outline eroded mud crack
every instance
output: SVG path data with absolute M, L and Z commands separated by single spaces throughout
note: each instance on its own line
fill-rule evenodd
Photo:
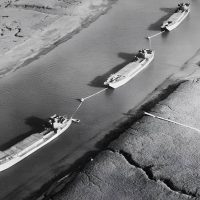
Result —
M 154 176 L 152 168 L 154 167 L 154 165 L 144 166 L 141 165 L 132 158 L 131 154 L 126 152 L 123 150 L 121 150 L 117 151 L 110 148 L 106 150 L 113 152 L 111 153 L 117 153 L 124 157 L 129 164 L 143 171 L 148 178 L 150 180 L 154 181 L 159 184 L 161 183 L 167 188 L 171 191 L 174 192 L 178 193 L 180 195 L 184 195 L 191 199 L 191 198 L 193 199 L 198 197 L 196 193 L 189 192 L 181 188 L 181 189 L 179 188 L 169 179 L 161 177 L 159 178 L 155 176 Z

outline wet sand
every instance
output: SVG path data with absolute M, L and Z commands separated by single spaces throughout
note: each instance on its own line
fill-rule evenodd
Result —
M 24 0 L 17 1 L 5 1 L 1 2 L 0 7 L 1 14 L 0 27 L 0 77 L 3 77 L 9 73 L 15 71 L 20 68 L 37 59 L 42 55 L 46 54 L 55 47 L 71 38 L 82 29 L 97 19 L 101 15 L 106 13 L 108 9 L 110 9 L 115 0 L 96 0 L 92 1 L 88 0 L 70 1 L 65 1 L 61 2 L 56 0 L 50 1 L 45 1 L 41 2 L 36 0 L 32 2 L 22 1 Z

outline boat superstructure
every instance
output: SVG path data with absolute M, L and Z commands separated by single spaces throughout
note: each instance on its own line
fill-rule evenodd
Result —
M 48 143 L 56 138 L 66 130 L 68 129 L 72 122 L 79 122 L 79 120 L 71 118 L 69 118 L 69 119 L 65 116 L 54 115 L 50 117 L 48 121 L 48 125 L 45 126 L 43 131 L 38 133 L 35 133 L 21 141 L 12 146 L 4 151 L 0 151 L 0 171 L 2 171 L 12 166 L 28 156 Z
M 116 73 L 111 75 L 103 84 L 112 88 L 117 88 L 120 86 L 121 86 L 129 81 L 141 71 L 147 67 L 153 59 L 154 57 L 154 51 L 149 49 L 141 49 L 143 50 L 139 50 L 138 54 L 134 57 L 133 61 L 124 67 Z
M 182 21 L 186 18 L 190 11 L 190 3 L 180 3 L 179 2 L 178 7 L 175 11 L 168 19 L 169 20 L 164 21 L 161 27 L 161 30 L 164 31 L 170 31 L 177 27 Z

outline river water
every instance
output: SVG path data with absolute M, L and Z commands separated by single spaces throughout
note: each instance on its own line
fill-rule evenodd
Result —
M 0 124 L 1 128 L 0 139 L 0 146 L 1 150 L 30 134 L 38 130 L 43 120 L 55 113 L 61 114 L 72 113 L 80 102 L 75 99 L 86 96 L 103 89 L 102 84 L 109 74 L 114 72 L 132 60 L 133 56 L 139 49 L 149 47 L 149 42 L 143 37 L 159 32 L 160 22 L 172 12 L 178 1 L 170 0 L 150 0 L 146 1 L 136 0 L 119 0 L 107 14 L 100 17 L 97 21 L 81 31 L 70 40 L 56 48 L 46 55 L 0 80 Z M 200 46 L 199 41 L 200 29 L 199 25 L 200 13 L 200 2 L 193 0 L 192 5 L 192 11 L 189 17 L 175 30 L 168 34 L 162 35 L 152 39 L 151 45 L 156 52 L 155 60 L 149 67 L 127 84 L 115 90 L 108 90 L 84 102 L 76 117 L 81 120 L 81 124 L 74 124 L 61 136 L 24 160 L 7 170 L 0 173 L 0 199 L 5 200 L 22 199 L 41 187 L 45 183 L 62 171 L 69 168 L 76 160 L 88 152 L 98 149 L 97 142 L 104 138 L 106 131 L 115 127 L 117 121 L 121 119 L 127 112 L 141 101 L 172 73 L 182 66 L 187 59 L 191 57 Z

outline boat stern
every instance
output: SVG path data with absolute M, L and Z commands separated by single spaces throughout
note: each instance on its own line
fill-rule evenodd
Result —
M 156 53 L 151 49 L 141 49 L 143 50 L 139 50 L 138 55 L 138 57 L 142 57 L 144 59 L 152 59 L 150 58 L 154 57 L 154 53 Z
M 165 31 L 169 31 L 167 26 L 166 25 L 162 25 L 160 29 L 162 32 Z
M 170 26 L 172 25 L 172 21 L 164 21 L 160 29 L 162 30 L 160 31 L 170 31 Z
M 116 78 L 115 74 L 111 74 L 104 83 L 104 85 L 109 87 L 114 88 L 110 85 L 112 85 L 116 82 L 113 80 L 116 80 Z
M 109 81 L 107 79 L 104 83 L 105 86 L 109 86 Z
M 115 89 L 119 87 L 118 84 L 114 83 L 113 85 L 113 83 L 109 83 L 107 86 L 112 89 Z

